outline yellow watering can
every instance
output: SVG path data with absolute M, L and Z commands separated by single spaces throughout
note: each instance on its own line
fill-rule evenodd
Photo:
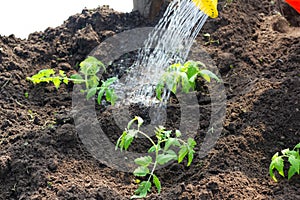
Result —
M 218 13 L 217 6 L 218 0 L 192 0 L 199 9 L 207 15 L 212 18 L 214 18 L 218 17 Z

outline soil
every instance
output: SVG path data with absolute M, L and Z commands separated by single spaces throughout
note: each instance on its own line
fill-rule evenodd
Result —
M 196 157 L 190 167 L 175 163 L 157 172 L 163 185 L 160 196 L 155 192 L 149 195 L 149 199 L 300 199 L 300 178 L 298 174 L 290 180 L 280 177 L 278 183 L 274 182 L 267 173 L 272 155 L 281 150 L 296 145 L 300 137 L 300 29 L 297 25 L 291 26 L 286 18 L 278 14 L 278 7 L 268 0 L 219 1 L 220 16 L 216 19 L 209 19 L 196 39 L 213 59 L 222 75 L 227 94 L 226 115 L 221 136 L 212 150 L 203 158 Z M 76 72 L 79 63 L 88 55 L 91 50 L 107 38 L 123 31 L 153 25 L 157 22 L 149 22 L 137 13 L 120 13 L 106 7 L 90 10 L 84 10 L 80 13 L 70 17 L 61 26 L 32 34 L 24 41 L 12 35 L 7 37 L 0 36 L 0 182 L 0 199 L 100 199 L 129 199 L 137 187 L 134 176 L 130 173 L 119 172 L 99 162 L 86 150 L 77 133 L 71 113 L 73 85 L 63 86 L 57 91 L 51 84 L 32 85 L 25 79 L 41 69 L 48 68 L 65 70 L 68 75 Z M 108 111 L 100 106 L 98 117 L 105 131 L 114 140 L 121 134 L 120 129 L 115 126 Z M 199 135 L 204 134 L 208 129 L 209 117 L 201 117 Z M 175 119 L 168 124 L 174 128 L 179 111 L 175 106 L 167 111 Z M 210 33 L 211 37 L 220 43 L 208 44 L 203 33 Z M 133 113 L 141 113 L 141 107 L 132 106 Z M 134 61 L 134 56 L 123 60 L 129 65 Z M 198 96 L 205 95 L 205 91 L 199 91 Z M 142 147 L 136 146 L 140 151 Z M 201 138 L 196 138 L 199 143 Z

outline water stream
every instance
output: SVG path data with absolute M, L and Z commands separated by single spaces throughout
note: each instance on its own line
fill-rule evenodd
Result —
M 123 101 L 140 102 L 146 105 L 150 106 L 158 102 L 155 99 L 155 86 L 165 69 L 171 64 L 179 62 L 184 63 L 186 60 L 191 47 L 195 39 L 208 17 L 206 14 L 199 10 L 191 0 L 174 0 L 169 5 L 163 16 L 148 37 L 143 48 L 139 51 L 138 58 L 131 68 L 130 74 L 127 76 L 125 82 L 118 88 L 123 92 Z M 170 93 L 169 91 L 165 90 L 163 94 L 163 103 L 168 100 Z M 130 98 L 124 98 L 124 90 L 126 94 L 126 96 Z M 121 96 L 122 94 L 117 94 Z

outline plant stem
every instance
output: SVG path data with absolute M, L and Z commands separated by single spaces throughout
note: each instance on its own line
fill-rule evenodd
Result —
M 150 173 L 150 175 L 147 181 L 148 182 L 149 182 L 154 173 L 155 169 L 157 165 L 157 161 L 155 161 L 154 165 Z M 158 150 L 157 152 L 156 158 L 157 160 Z
M 146 134 L 143 132 L 139 130 L 138 129 L 138 133 L 139 133 L 145 137 L 151 142 L 154 147 L 155 145 L 155 161 L 152 169 L 150 173 L 150 175 L 147 181 L 148 182 L 150 182 L 150 180 L 153 175 L 157 165 L 157 159 L 159 150 L 157 145 L 162 142 L 160 142 L 157 144 L 155 144 L 151 137 L 150 137 Z
M 75 79 L 67 78 L 68 81 L 76 82 L 80 82 L 81 83 L 86 82 L 86 80 L 81 80 Z M 60 78 L 62 80 L 65 78 Z
M 89 75 L 85 74 L 85 81 L 86 89 L 88 90 L 89 89 L 88 80 L 88 76 Z
M 151 137 L 150 137 L 146 134 L 138 129 L 138 133 L 139 133 L 148 139 L 152 144 L 154 146 L 157 148 L 157 146 L 154 142 Z
M 183 143 L 184 144 L 188 144 L 186 142 L 181 139 L 177 138 L 178 140 L 179 141 Z

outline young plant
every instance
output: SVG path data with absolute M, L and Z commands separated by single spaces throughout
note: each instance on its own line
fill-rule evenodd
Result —
M 226 0 L 224 5 L 223 8 L 225 8 L 232 3 L 233 3 L 233 0 Z
M 204 44 L 206 45 L 215 44 L 213 43 L 218 44 L 219 44 L 219 40 L 213 40 L 210 34 L 208 33 L 206 33 L 202 35 L 206 38 L 207 38 L 208 41 Z
M 211 82 L 211 78 L 217 80 L 215 81 L 220 82 L 220 79 L 212 72 L 208 70 L 204 69 L 200 69 L 199 67 L 205 67 L 204 63 L 192 61 L 188 61 L 182 65 L 181 63 L 177 63 L 169 66 L 166 71 L 162 76 L 160 80 L 156 86 L 156 96 L 160 101 L 162 98 L 162 94 L 163 90 L 165 87 L 173 93 L 176 94 L 178 87 L 181 86 L 183 92 L 187 93 L 191 90 L 195 90 L 196 82 L 198 77 L 204 78 L 207 82 Z
M 284 159 L 285 157 L 290 164 L 288 172 L 288 180 L 296 174 L 300 174 L 300 157 L 299 153 L 300 147 L 300 143 L 298 143 L 293 149 L 293 150 L 286 149 L 281 151 L 282 155 L 279 156 L 279 155 L 278 151 L 272 158 L 272 160 L 269 167 L 269 172 L 272 179 L 276 182 L 277 182 L 277 180 L 274 174 L 274 169 L 276 169 L 280 175 L 284 177 L 284 169 L 283 171 L 284 165 Z
M 106 69 L 103 63 L 94 57 L 89 56 L 83 61 L 79 64 L 80 68 L 79 73 L 67 77 L 63 70 L 59 70 L 59 72 L 57 75 L 53 69 L 45 69 L 41 70 L 36 74 L 31 77 L 27 77 L 26 79 L 34 83 L 34 84 L 38 84 L 44 82 L 48 83 L 52 82 L 57 89 L 59 88 L 62 83 L 68 84 L 71 80 L 75 84 L 85 84 L 86 89 L 82 91 L 87 93 L 86 97 L 88 99 L 95 95 L 98 91 L 98 96 L 97 100 L 100 105 L 103 96 L 105 93 L 106 100 L 112 104 L 114 104 L 117 98 L 114 92 L 115 91 L 109 87 L 118 79 L 115 77 L 110 78 L 105 81 L 100 81 L 103 83 L 99 87 L 99 79 L 97 74 L 101 69 L 104 70 Z
M 138 137 L 138 135 L 144 136 L 146 138 L 151 142 L 152 146 L 149 148 L 148 153 L 155 152 L 154 160 L 150 155 L 138 158 L 133 161 L 139 166 L 133 172 L 134 176 L 142 177 L 146 177 L 146 181 L 141 181 L 135 193 L 130 199 L 138 198 L 142 198 L 146 197 L 148 192 L 150 192 L 152 184 L 153 183 L 159 194 L 161 191 L 161 183 L 159 179 L 155 174 L 155 170 L 158 165 L 163 165 L 175 160 L 180 164 L 187 155 L 187 166 L 191 165 L 194 155 L 194 148 L 196 144 L 195 140 L 191 138 L 188 138 L 187 142 L 180 139 L 182 133 L 178 130 L 176 130 L 174 136 L 172 136 L 172 131 L 168 130 L 161 126 L 155 129 L 156 142 L 150 137 L 145 133 L 140 130 L 140 128 L 143 123 L 143 119 L 139 117 L 136 117 L 128 123 L 127 127 L 123 133 L 118 140 L 116 146 L 116 151 L 119 147 L 121 151 L 127 150 L 131 144 L 134 139 Z M 137 129 L 131 128 L 131 127 L 134 122 L 138 123 Z M 178 154 L 171 148 L 176 148 L 174 147 L 179 148 Z

